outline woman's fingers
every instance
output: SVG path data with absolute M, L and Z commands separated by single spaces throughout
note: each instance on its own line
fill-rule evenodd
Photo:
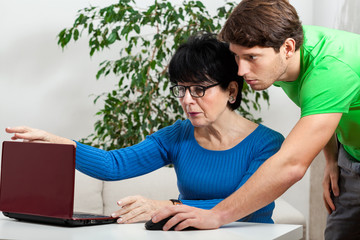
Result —
M 115 212 L 110 216 L 114 217 L 118 217 L 118 223 L 130 223 L 142 221 L 146 221 L 151 219 L 151 215 L 157 210 L 161 208 L 164 204 L 171 204 L 171 201 L 163 201 L 148 199 L 142 196 L 131 196 L 120 199 L 117 203 L 120 209 Z
M 133 209 L 127 213 L 123 215 L 119 218 L 118 223 L 134 223 L 134 222 L 150 220 L 151 219 L 150 215 L 146 210 L 146 208 L 140 207 Z
M 20 139 L 29 141 L 33 141 L 38 140 L 43 141 L 45 140 L 46 132 L 28 127 L 24 126 L 19 126 L 21 127 L 9 127 L 4 130 L 7 131 L 5 132 L 14 134 L 11 138 L 12 140 L 16 140 Z
M 8 133 L 23 133 L 29 131 L 29 127 L 24 126 L 21 126 L 17 127 L 8 127 L 4 130 Z
M 57 136 L 42 130 L 28 127 L 26 126 L 20 126 L 18 127 L 9 127 L 4 130 L 8 133 L 13 134 L 15 134 L 10 138 L 13 140 L 22 140 L 26 142 L 32 142 L 49 143 L 70 144 L 74 145 L 76 148 L 76 143 L 73 141 L 69 139 Z

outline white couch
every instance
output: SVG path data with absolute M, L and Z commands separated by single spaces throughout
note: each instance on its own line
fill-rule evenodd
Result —
M 120 181 L 110 182 L 102 181 L 95 179 L 76 171 L 74 206 L 74 210 L 109 215 L 118 208 L 116 202 L 123 197 L 133 195 L 141 195 L 153 199 L 162 200 L 166 199 L 177 198 L 179 194 L 177 188 L 175 171 L 172 168 L 164 167 L 154 172 L 138 177 Z M 275 207 L 273 215 L 273 219 L 275 223 L 288 224 L 294 224 L 303 225 L 304 232 L 304 236 L 306 236 L 306 222 L 304 216 L 296 209 L 284 200 L 280 198 L 275 201 Z

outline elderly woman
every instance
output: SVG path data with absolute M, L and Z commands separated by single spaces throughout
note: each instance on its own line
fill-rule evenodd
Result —
M 6 132 L 14 134 L 12 140 L 21 139 L 28 141 L 38 141 L 56 143 L 66 143 L 76 145 L 76 168 L 82 172 L 96 178 L 109 181 L 127 179 L 148 173 L 169 164 L 173 164 L 177 175 L 178 187 L 180 194 L 177 201 L 166 200 L 162 201 L 147 199 L 140 196 L 130 196 L 118 201 L 119 210 L 113 213 L 112 217 L 119 217 L 118 223 L 130 223 L 140 221 L 149 220 L 152 214 L 164 206 L 176 203 L 183 204 L 204 209 L 210 209 L 243 185 L 265 160 L 278 151 L 283 141 L 282 135 L 262 125 L 257 124 L 246 119 L 234 111 L 240 106 L 243 79 L 237 75 L 237 65 L 226 43 L 219 42 L 213 34 L 201 34 L 192 37 L 176 51 L 170 62 L 169 69 L 170 80 L 174 84 L 171 88 L 172 95 L 178 98 L 187 117 L 187 120 L 178 120 L 172 125 L 164 128 L 154 133 L 138 144 L 118 150 L 106 151 L 89 146 L 39 130 L 26 127 L 7 128 Z M 254 222 L 273 223 L 271 219 L 274 203 L 272 203 L 240 220 Z

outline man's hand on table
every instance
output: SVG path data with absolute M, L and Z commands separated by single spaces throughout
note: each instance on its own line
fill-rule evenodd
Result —
M 185 205 L 177 205 L 173 206 L 167 206 L 154 213 L 152 217 L 152 221 L 156 223 L 170 216 L 174 216 L 164 225 L 163 230 L 166 231 L 175 225 L 178 224 L 174 230 L 178 231 L 182 230 L 188 227 L 194 227 L 198 229 L 216 229 L 221 226 L 220 221 L 220 217 L 217 213 L 212 210 L 205 210 Z

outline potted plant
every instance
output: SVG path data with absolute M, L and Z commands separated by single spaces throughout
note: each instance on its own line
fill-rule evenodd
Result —
M 170 58 L 180 44 L 187 40 L 189 36 L 201 31 L 217 33 L 236 4 L 232 2 L 224 2 L 223 6 L 217 9 L 216 15 L 212 16 L 201 1 L 184 1 L 178 6 L 164 0 L 156 0 L 145 9 L 137 8 L 135 0 L 120 0 L 119 2 L 103 8 L 93 7 L 80 9 L 72 27 L 63 29 L 58 36 L 58 44 L 63 48 L 72 40 L 76 41 L 86 33 L 89 35 L 90 56 L 107 48 L 111 48 L 121 54 L 117 60 L 105 60 L 100 63 L 100 67 L 96 75 L 97 79 L 113 74 L 117 77 L 118 82 L 112 91 L 96 96 L 94 104 L 100 99 L 104 99 L 104 107 L 96 114 L 102 117 L 95 124 L 95 132 L 81 141 L 85 143 L 108 150 L 117 149 L 135 144 L 141 141 L 148 135 L 159 129 L 172 124 L 177 119 L 184 118 L 183 111 L 177 100 L 170 95 L 167 68 Z M 265 90 L 260 93 L 253 91 L 244 83 L 242 104 L 239 110 L 243 116 L 260 123 L 261 119 L 255 119 L 250 112 L 253 109 L 260 110 L 259 100 L 262 99 L 268 102 L 268 94 Z

